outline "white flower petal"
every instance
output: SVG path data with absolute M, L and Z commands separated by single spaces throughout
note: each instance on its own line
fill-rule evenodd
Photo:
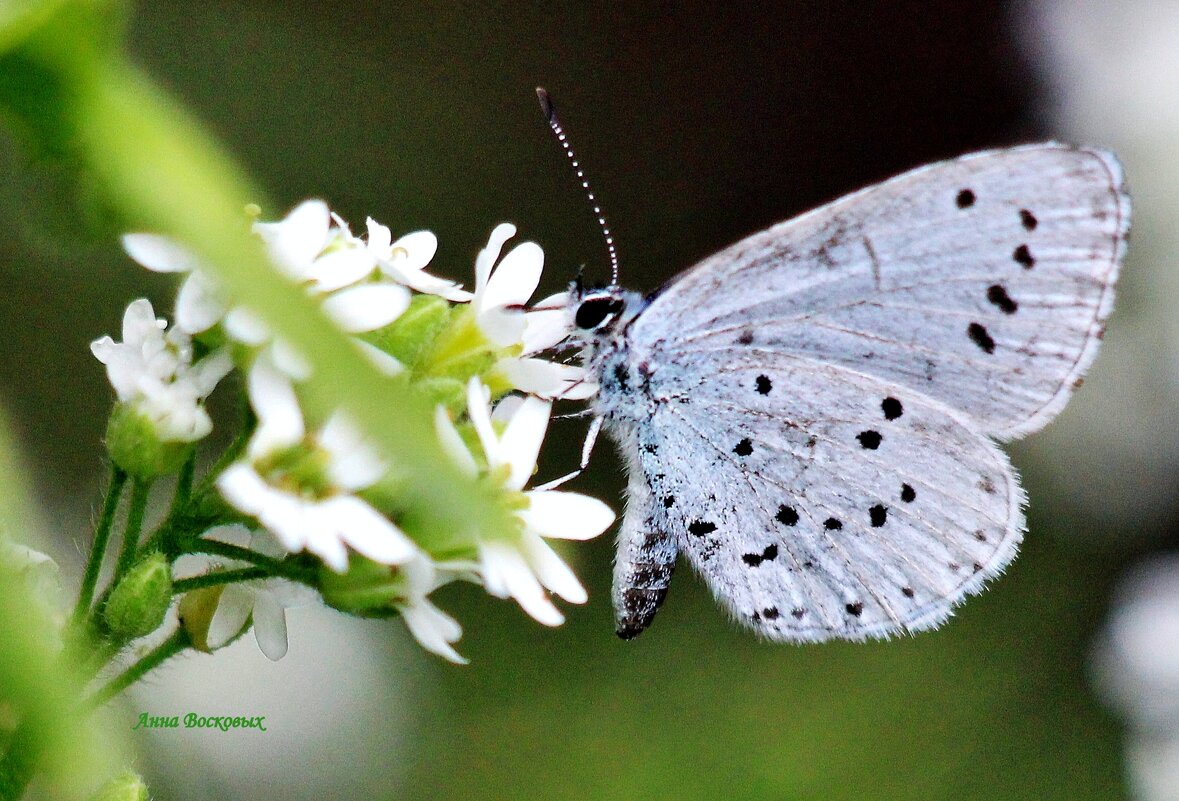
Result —
M 367 442 L 361 431 L 340 412 L 335 412 L 317 434 L 317 443 L 330 455 L 327 470 L 328 476 L 335 485 L 348 490 L 356 490 L 371 486 L 387 471 L 387 465 Z
M 431 231 L 421 230 L 404 235 L 391 245 L 389 259 L 402 270 L 413 272 L 424 270 L 436 253 L 438 245 L 437 237 Z M 370 228 L 370 247 L 372 241 Z
M 490 467 L 495 468 L 501 464 L 499 442 L 492 426 L 488 404 L 489 392 L 477 377 L 472 377 L 468 383 L 467 399 L 468 403 L 468 416 L 476 432 Z
M 461 637 L 461 628 L 455 620 L 432 604 L 429 600 L 424 598 L 416 604 L 399 607 L 407 628 L 423 648 L 457 664 L 468 664 L 468 660 L 463 657 L 450 645 Z
M 330 295 L 323 303 L 323 309 L 347 333 L 360 333 L 380 329 L 392 322 L 408 308 L 411 297 L 410 291 L 400 285 L 389 283 L 370 283 L 344 289 Z
M 288 646 L 287 628 L 284 608 L 269 592 L 257 591 L 255 595 L 252 613 L 255 637 L 260 649 L 266 657 L 272 661 L 277 661 L 287 654 Z
M 496 595 L 502 594 L 493 591 L 493 586 L 501 590 L 503 594 L 512 596 L 526 613 L 544 625 L 557 626 L 564 622 L 564 617 L 549 599 L 536 577 L 529 568 L 520 552 L 506 543 L 493 542 L 480 544 L 481 566 L 488 591 Z
M 568 312 L 562 308 L 557 310 L 533 311 L 527 312 L 524 316 L 525 325 L 522 339 L 524 356 L 554 347 L 567 338 L 572 331 Z
M 506 358 L 499 361 L 495 369 L 516 389 L 543 398 L 584 399 L 596 393 L 598 385 L 589 379 L 581 367 L 556 363 L 537 358 Z
M 476 258 L 475 270 L 476 274 L 476 313 L 480 312 L 485 307 L 479 303 L 490 276 L 494 265 L 498 259 L 504 243 L 516 233 L 516 227 L 509 223 L 501 223 L 494 228 L 484 249 L 480 251 Z
M 510 465 L 511 473 L 507 483 L 508 487 L 515 490 L 522 489 L 534 471 L 538 454 L 548 426 L 551 404 L 538 398 L 528 397 L 522 402 L 505 429 L 500 441 L 500 450 L 496 458 Z
M 254 229 L 267 243 L 271 256 L 286 274 L 298 280 L 309 278 L 314 260 L 326 246 L 330 227 L 330 213 L 326 204 L 319 200 L 308 200 L 293 209 L 280 223 L 256 223 Z
M 479 328 L 486 338 L 499 347 L 506 347 L 520 343 L 525 329 L 524 313 L 518 309 L 490 308 L 478 314 L 476 319 Z
M 208 354 L 193 365 L 189 375 L 193 387 L 202 398 L 207 397 L 221 380 L 233 369 L 234 364 L 228 347 L 223 347 Z
M 489 309 L 516 306 L 526 303 L 538 286 L 543 267 L 543 251 L 535 242 L 525 242 L 512 249 L 495 268 L 488 281 L 480 298 L 480 304 L 477 310 L 480 314 Z
M 260 318 L 252 312 L 242 307 L 235 307 L 227 312 L 224 319 L 225 330 L 233 338 L 247 345 L 260 346 L 272 337 L 270 330 Z
M 201 265 L 197 257 L 184 247 L 167 237 L 152 234 L 135 233 L 124 235 L 121 240 L 124 249 L 130 257 L 144 267 L 156 272 L 168 273 L 193 271 L 199 269 Z
M 530 567 L 543 585 L 549 590 L 571 603 L 582 604 L 588 600 L 588 595 L 574 573 L 554 551 L 537 535 L 524 534 L 521 543 L 521 547 Z
M 276 339 L 271 345 L 268 355 L 278 371 L 295 381 L 304 381 L 311 376 L 312 369 L 311 365 L 304 357 L 300 351 L 283 339 Z
M 251 546 L 253 535 L 250 530 L 241 524 L 226 524 L 213 527 L 207 530 L 201 535 L 201 539 L 210 540 L 245 548 Z M 245 563 L 239 563 L 235 560 L 228 560 L 238 566 L 245 566 Z
M 225 317 L 227 310 L 221 299 L 217 286 L 203 271 L 192 271 L 182 284 L 178 293 L 175 308 L 176 325 L 182 330 L 190 334 L 199 334 L 211 328 Z
M 258 426 L 250 441 L 249 452 L 255 458 L 267 454 L 275 449 L 295 444 L 303 438 L 305 430 L 302 414 L 291 382 L 284 374 L 274 367 L 270 360 L 263 356 L 258 358 L 250 370 L 247 381 L 250 403 L 258 418 Z
M 445 406 L 438 405 L 435 409 L 435 427 L 438 438 L 443 450 L 460 471 L 469 477 L 474 478 L 478 472 L 477 464 L 450 418 Z
M 528 529 L 544 537 L 572 540 L 587 540 L 596 537 L 605 531 L 615 521 L 615 514 L 607 505 L 598 499 L 576 493 L 552 490 L 542 491 L 533 490 L 525 493 L 530 502 L 529 508 L 516 512 Z
M 391 245 L 391 233 L 389 228 L 375 221 L 372 217 L 368 217 L 366 221 L 367 233 L 367 248 L 379 258 L 387 258 Z
M 347 247 L 340 250 L 332 251 L 317 258 L 306 276 L 314 282 L 314 290 L 319 293 L 331 292 L 356 283 L 370 275 L 377 265 L 376 261 L 368 251 L 359 247 Z
M 122 338 L 124 343 L 137 346 L 142 346 L 150 339 L 157 339 L 162 347 L 163 340 L 162 332 L 166 325 L 166 321 L 156 318 L 151 302 L 146 299 L 140 298 L 130 303 L 124 313 L 122 324 Z
M 391 377 L 403 374 L 406 369 L 404 365 L 394 357 L 370 343 L 357 339 L 352 339 L 353 343 L 367 360 L 371 363 L 383 374 Z
M 207 644 L 212 651 L 225 645 L 241 631 L 250 615 L 254 602 L 254 591 L 240 584 L 228 584 L 223 587 L 216 609 L 209 623 L 207 634 Z
M 381 564 L 395 565 L 410 561 L 417 553 L 417 547 L 398 527 L 362 500 L 352 496 L 338 496 L 319 503 L 319 513 L 324 518 L 323 522 L 331 526 L 339 538 L 363 555 Z

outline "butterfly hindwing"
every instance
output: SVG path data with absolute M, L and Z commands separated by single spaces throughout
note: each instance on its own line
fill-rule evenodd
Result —
M 988 439 L 972 431 L 955 412 L 903 387 L 868 378 L 850 382 L 842 369 L 789 358 L 768 359 L 752 351 L 737 360 L 703 356 L 691 371 L 671 370 L 651 377 L 652 391 L 666 398 L 639 435 L 638 458 L 650 492 L 643 504 L 629 508 L 627 517 L 646 520 L 669 533 L 734 617 L 771 639 L 793 641 L 875 637 L 935 626 L 949 615 L 953 605 L 1001 570 L 1015 554 L 1023 528 L 1022 495 L 1006 456 Z

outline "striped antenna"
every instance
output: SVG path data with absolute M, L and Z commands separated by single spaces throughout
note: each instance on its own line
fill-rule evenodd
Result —
M 604 236 L 611 267 L 611 286 L 617 286 L 619 266 L 618 257 L 614 240 L 598 201 L 570 144 L 563 127 L 557 117 L 555 108 L 548 93 L 544 88 L 538 87 L 536 91 L 542 110 L 549 125 L 570 162 L 590 203 L 594 214 Z

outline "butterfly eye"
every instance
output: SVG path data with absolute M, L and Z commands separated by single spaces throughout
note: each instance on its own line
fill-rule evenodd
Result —
M 601 326 L 610 318 L 622 311 L 624 304 L 622 298 L 612 297 L 600 297 L 584 300 L 577 309 L 574 320 L 576 326 L 583 330 L 592 330 Z

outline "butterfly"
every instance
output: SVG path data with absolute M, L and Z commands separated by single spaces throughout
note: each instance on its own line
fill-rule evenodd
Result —
M 981 152 L 915 169 L 741 240 L 696 265 L 647 298 L 612 285 L 595 289 L 574 286 L 568 306 L 588 374 L 600 385 L 591 407 L 618 445 L 629 469 L 627 508 L 618 539 L 613 592 L 618 636 L 630 640 L 649 626 L 667 593 L 678 555 L 685 556 L 733 618 L 769 640 L 799 642 L 876 638 L 934 628 L 1013 560 L 1023 535 L 1025 498 L 1014 469 L 997 442 L 1015 440 L 1044 427 L 1063 407 L 1097 354 L 1126 246 L 1131 211 L 1121 168 L 1113 155 L 1100 149 L 1048 143 Z

